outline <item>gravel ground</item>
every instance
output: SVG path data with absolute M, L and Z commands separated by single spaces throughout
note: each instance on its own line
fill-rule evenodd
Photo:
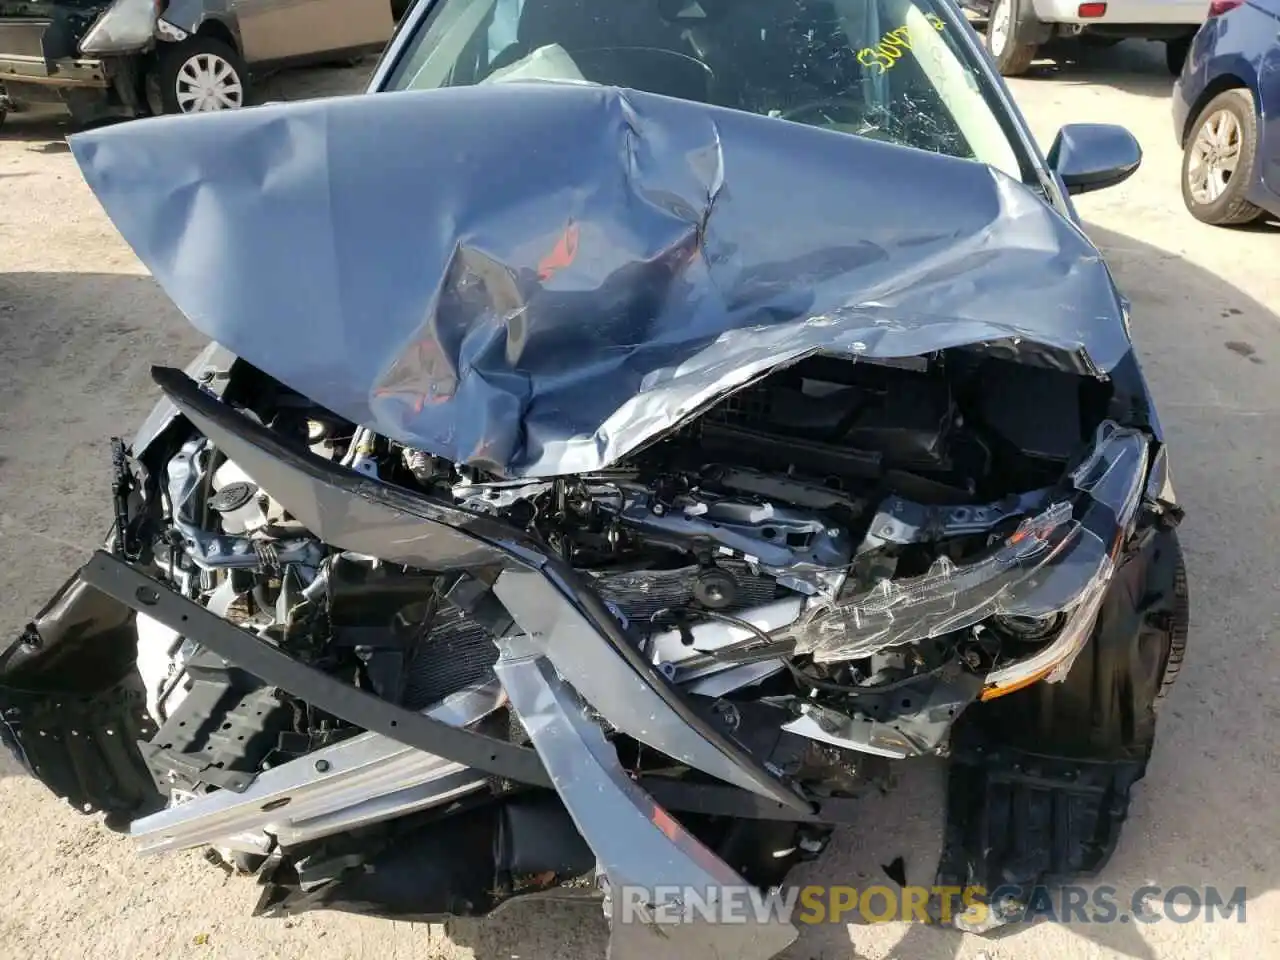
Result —
M 1180 685 L 1165 709 L 1156 752 L 1117 853 L 1101 880 L 1123 890 L 1143 884 L 1248 887 L 1247 922 L 1039 925 L 987 940 L 905 924 L 806 928 L 789 958 L 961 958 L 1278 956 L 1280 949 L 1280 872 L 1270 860 L 1279 822 L 1273 803 L 1280 763 L 1274 744 L 1280 665 L 1277 637 L 1280 507 L 1273 491 L 1280 464 L 1280 405 L 1273 379 L 1280 368 L 1280 229 L 1223 230 L 1200 226 L 1182 208 L 1161 49 L 1128 43 L 1013 83 L 1016 97 L 1045 148 L 1059 125 L 1073 120 L 1127 123 L 1143 144 L 1147 161 L 1128 184 L 1079 200 L 1080 211 L 1134 305 L 1134 334 L 1175 452 L 1175 479 L 1189 516 L 1183 531 L 1193 590 L 1193 646 Z M 184 362 L 200 343 L 110 226 L 79 176 L 56 123 L 12 116 L 0 137 L 0 591 L 0 637 L 14 632 L 94 545 L 108 522 L 106 436 L 133 428 L 153 400 L 145 373 L 151 362 Z M 33 780 L 10 776 L 0 781 L 0 957 L 465 958 L 540 960 L 603 956 L 604 926 L 595 910 L 515 906 L 486 922 L 419 927 L 326 913 L 275 921 L 250 919 L 255 882 L 226 877 L 191 853 L 139 860 L 125 841 L 53 800 Z M 941 769 L 926 764 L 909 768 L 892 796 L 866 802 L 865 830 L 851 829 L 806 880 L 866 885 L 884 879 L 879 866 L 902 854 L 911 882 L 931 882 L 942 818 Z M 281 76 L 264 95 L 279 99 L 358 90 L 365 71 L 348 69 Z

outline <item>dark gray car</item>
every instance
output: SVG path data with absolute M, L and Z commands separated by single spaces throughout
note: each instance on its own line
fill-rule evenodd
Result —
M 0 120 L 10 110 L 35 102 L 63 102 L 80 121 L 110 115 L 199 112 L 239 108 L 249 100 L 251 76 L 279 66 L 322 60 L 338 60 L 380 50 L 394 31 L 395 18 L 408 4 L 400 0 L 120 0 L 0 0 Z

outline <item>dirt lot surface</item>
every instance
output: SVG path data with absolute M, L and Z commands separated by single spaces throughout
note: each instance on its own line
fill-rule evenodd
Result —
M 1124 186 L 1079 200 L 1079 209 L 1134 305 L 1133 331 L 1174 449 L 1177 489 L 1189 512 L 1184 534 L 1193 591 L 1193 647 L 1180 685 L 1164 711 L 1156 752 L 1116 856 L 1101 880 L 1124 892 L 1143 884 L 1248 887 L 1247 922 L 1039 925 L 987 940 L 905 924 L 805 928 L 790 958 L 971 958 L 1280 956 L 1280 870 L 1275 855 L 1280 758 L 1274 737 L 1279 721 L 1280 503 L 1275 494 L 1280 454 L 1280 228 L 1223 231 L 1195 223 L 1178 196 L 1179 158 L 1169 119 L 1168 81 L 1159 47 L 1130 43 L 1012 86 L 1045 149 L 1058 126 L 1071 120 L 1127 123 L 1147 151 L 1142 170 Z M 11 636 L 95 544 L 108 523 L 107 436 L 132 430 L 153 400 L 145 372 L 153 362 L 184 363 L 200 342 L 113 230 L 79 176 L 56 124 L 16 116 L 0 134 L 0 598 L 0 636 Z M 126 841 L 59 803 L 27 777 L 0 779 L 0 957 L 414 958 L 465 957 L 547 960 L 602 956 L 606 928 L 595 910 L 515 907 L 488 922 L 426 927 L 318 913 L 287 921 L 251 920 L 254 881 L 225 876 L 192 853 L 139 860 Z M 895 793 L 866 803 L 865 828 L 851 830 L 804 878 L 830 884 L 883 882 L 882 865 L 902 854 L 912 883 L 931 882 L 942 820 L 940 769 L 925 763 L 908 769 Z M 358 89 L 365 71 L 349 69 L 284 76 L 268 95 L 287 98 Z

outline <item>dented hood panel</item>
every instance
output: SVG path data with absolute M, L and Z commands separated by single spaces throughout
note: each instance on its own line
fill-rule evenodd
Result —
M 71 144 L 86 178 L 126 240 L 197 329 L 332 411 L 413 447 L 514 477 L 593 471 L 616 460 L 745 382 L 813 352 L 892 358 L 974 343 L 1085 373 L 1107 372 L 1130 350 L 1116 291 L 1098 253 L 1076 229 L 1022 185 L 987 166 L 777 120 L 614 88 L 535 82 L 309 101 L 218 114 L 154 119 L 77 135 Z

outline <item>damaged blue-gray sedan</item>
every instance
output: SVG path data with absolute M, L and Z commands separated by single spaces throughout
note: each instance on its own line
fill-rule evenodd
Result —
M 1044 160 L 971 30 L 946 0 L 421 1 L 382 58 L 372 95 L 150 121 L 74 137 L 79 166 L 116 226 L 191 322 L 214 342 L 188 369 L 154 368 L 161 401 L 132 442 L 112 441 L 108 540 L 0 657 L 5 742 L 57 794 L 130 836 L 142 852 L 209 846 L 261 875 L 265 915 L 334 908 L 408 920 L 487 912 L 517 897 L 597 897 L 616 918 L 622 887 L 653 914 L 680 905 L 671 891 L 777 887 L 799 860 L 814 858 L 893 765 L 946 756 L 951 770 L 939 884 L 1003 890 L 995 909 L 954 918 L 970 930 L 1017 917 L 1020 891 L 1096 871 L 1107 861 L 1152 748 L 1157 707 L 1184 659 L 1188 595 L 1165 445 L 1111 275 L 1077 225 L 1068 195 L 1120 183 L 1140 164 L 1138 145 L 1117 127 L 1068 126 Z M 720 925 L 706 917 L 677 927 L 614 923 L 615 956 L 690 947 L 736 957 L 770 957 L 796 935 L 782 917 Z

